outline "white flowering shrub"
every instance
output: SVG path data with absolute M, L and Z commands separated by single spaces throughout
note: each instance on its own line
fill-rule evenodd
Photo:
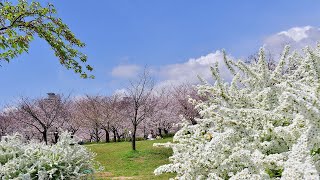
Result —
M 224 83 L 220 77 L 217 65 L 211 68 L 215 81 L 214 86 L 204 82 L 204 85 L 198 85 L 198 94 L 207 96 L 208 100 L 201 102 L 194 102 L 202 117 L 196 125 L 184 124 L 183 128 L 174 135 L 174 143 L 165 145 L 173 148 L 173 155 L 170 159 L 171 163 L 160 167 L 155 170 L 156 175 L 167 172 L 177 172 L 177 179 L 239 179 L 243 180 L 276 179 L 282 179 L 286 180 L 301 179 L 314 180 L 319 179 L 320 163 L 320 45 L 315 49 L 305 48 L 302 55 L 295 53 L 289 53 L 289 47 L 285 48 L 275 70 L 269 70 L 266 62 L 263 47 L 260 51 L 258 63 L 246 64 L 241 61 L 232 61 L 225 58 L 225 62 L 234 77 L 231 83 Z
M 38 179 L 42 180 L 47 179 L 78 179 L 94 172 L 94 164 L 93 162 L 94 154 L 87 150 L 84 146 L 78 145 L 73 138 L 71 138 L 70 134 L 65 132 L 61 134 L 58 143 L 54 145 L 46 145 L 42 143 L 32 142 L 24 142 L 22 137 L 18 134 L 3 137 L 0 143 L 0 179 L 21 179 L 25 180 L 34 179 Z

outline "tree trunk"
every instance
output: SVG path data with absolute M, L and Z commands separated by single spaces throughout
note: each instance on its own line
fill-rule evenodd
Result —
M 107 129 L 103 129 L 105 130 L 105 139 L 106 143 L 109 143 L 110 142 L 110 138 L 109 131 Z
M 146 129 L 145 124 L 143 130 L 144 135 L 144 139 L 147 139 Z
M 48 144 L 47 133 L 47 129 L 44 129 L 43 133 L 42 131 L 43 139 L 46 145 Z
M 92 130 L 89 131 L 90 137 L 90 142 L 93 142 L 93 137 L 94 139 L 93 132 L 90 131 Z
M 121 140 L 121 138 L 118 132 L 119 131 L 116 131 L 117 139 L 118 137 L 118 142 L 122 141 Z
M 92 136 L 90 133 L 90 138 L 89 142 L 92 142 L 93 137 Z
M 94 133 L 95 139 L 97 143 L 100 142 L 99 131 L 98 127 L 97 129 L 96 127 Z
M 59 136 L 58 132 L 54 132 L 54 143 L 56 144 L 58 142 Z
M 158 128 L 158 133 L 160 134 L 158 134 L 161 138 L 162 136 L 162 129 L 160 128 Z
M 116 130 L 113 130 L 113 137 L 114 135 L 113 140 L 114 142 L 118 142 L 116 141 L 117 139 L 116 134 Z
M 133 124 L 134 128 L 132 136 L 132 150 L 134 150 L 135 152 L 136 148 L 136 135 L 137 125 L 134 124 L 134 126 Z
M 164 130 L 165 135 L 168 135 L 169 134 L 169 130 L 168 130 L 164 128 L 163 130 Z

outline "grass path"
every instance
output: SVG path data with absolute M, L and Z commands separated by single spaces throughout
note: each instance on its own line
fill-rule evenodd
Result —
M 96 161 L 100 162 L 103 167 L 104 165 L 104 172 L 100 172 L 95 176 L 99 179 L 137 179 L 141 180 L 148 179 L 169 179 L 170 177 L 174 177 L 174 174 L 167 174 L 159 176 L 154 176 L 153 172 L 155 168 L 161 165 L 169 163 L 168 157 L 172 155 L 172 149 L 153 147 L 153 143 L 156 143 L 172 141 L 172 138 L 168 138 L 166 139 L 150 141 L 137 141 L 137 151 L 131 151 L 131 142 L 107 143 L 85 145 L 90 149 L 97 154 Z

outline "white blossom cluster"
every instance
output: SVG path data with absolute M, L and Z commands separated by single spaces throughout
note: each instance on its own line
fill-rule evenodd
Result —
M 237 180 L 281 179 L 288 180 L 304 179 L 309 180 L 319 180 L 320 164 L 320 44 L 315 48 L 305 48 L 302 55 L 295 52 L 289 53 L 289 47 L 285 47 L 281 57 L 274 70 L 269 70 L 263 47 L 260 51 L 258 62 L 250 64 L 240 61 L 230 61 L 225 55 L 225 62 L 234 77 L 231 83 L 226 83 L 220 78 L 218 66 L 211 67 L 212 74 L 215 80 L 214 86 L 204 81 L 204 85 L 198 85 L 198 93 L 209 99 L 201 102 L 194 102 L 202 117 L 196 125 L 184 124 L 183 128 L 174 136 L 174 143 L 165 145 L 173 148 L 173 154 L 170 158 L 171 164 L 161 166 L 154 171 L 156 175 L 167 172 L 177 172 L 177 179 L 209 179 L 220 180 L 224 179 Z
M 68 132 L 66 132 L 61 134 L 60 138 L 57 144 L 53 145 L 46 145 L 42 143 L 38 143 L 33 141 L 27 142 L 24 141 L 21 135 L 17 134 L 10 136 L 3 136 L 0 142 L 0 179 L 7 180 L 7 179 L 26 180 L 37 179 L 41 180 L 54 179 L 79 179 L 89 174 L 92 174 L 94 170 L 94 166 L 93 162 L 94 154 L 89 151 L 83 146 L 78 145 Z

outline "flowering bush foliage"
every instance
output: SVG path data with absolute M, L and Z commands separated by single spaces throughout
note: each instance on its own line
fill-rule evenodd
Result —
M 30 142 L 24 142 L 22 137 L 18 134 L 3 137 L 0 143 L 0 179 L 72 179 L 78 179 L 89 173 L 93 173 L 94 169 L 93 164 L 93 160 L 94 154 L 88 151 L 85 147 L 78 145 L 69 133 L 62 133 L 57 144 L 49 146 L 42 143 Z
M 295 52 L 289 54 L 289 47 L 285 48 L 275 70 L 268 69 L 263 48 L 260 50 L 258 63 L 246 64 L 241 61 L 230 61 L 225 55 L 225 62 L 234 77 L 230 84 L 222 82 L 217 65 L 211 68 L 215 82 L 214 86 L 206 83 L 197 86 L 199 94 L 208 97 L 207 101 L 195 102 L 202 118 L 197 120 L 198 124 L 192 125 L 185 123 L 183 127 L 174 137 L 175 144 L 165 144 L 173 148 L 173 155 L 170 159 L 171 164 L 161 166 L 155 170 L 155 174 L 160 174 L 166 172 L 176 172 L 178 179 L 284 179 L 319 179 L 320 162 L 320 44 L 316 49 L 305 48 L 302 56 Z

